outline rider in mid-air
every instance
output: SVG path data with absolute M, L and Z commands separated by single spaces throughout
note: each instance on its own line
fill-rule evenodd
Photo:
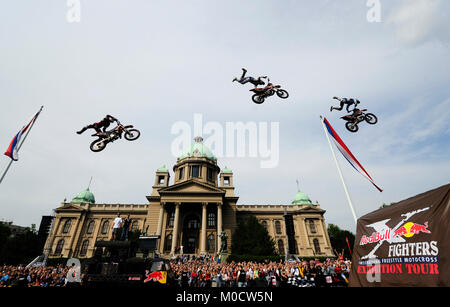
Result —
M 350 112 L 349 108 L 351 105 L 355 105 L 354 107 L 355 109 L 358 103 L 359 105 L 360 101 L 357 99 L 349 98 L 351 99 L 345 98 L 340 98 L 335 96 L 333 99 L 336 99 L 340 101 L 340 106 L 338 107 L 331 106 L 330 109 L 331 112 L 334 109 L 339 111 L 343 109 L 344 105 L 346 105 L 346 109 L 349 114 Z M 356 99 L 356 103 L 355 101 Z
M 266 76 L 260 76 L 257 78 L 251 77 L 245 77 L 247 70 L 244 68 L 242 68 L 243 72 L 241 77 L 239 79 L 235 77 L 232 81 L 232 82 L 236 81 L 242 84 L 245 84 L 249 82 L 253 84 L 255 88 L 259 85 L 265 85 L 264 81 L 260 79 L 265 79 L 268 77 Z
M 106 115 L 105 118 L 98 122 L 88 125 L 84 127 L 79 131 L 77 131 L 77 134 L 81 134 L 88 129 L 95 129 L 95 130 L 97 133 L 106 132 L 106 129 L 111 125 L 109 124 L 115 121 L 117 122 L 117 119 L 114 117 L 110 115 Z

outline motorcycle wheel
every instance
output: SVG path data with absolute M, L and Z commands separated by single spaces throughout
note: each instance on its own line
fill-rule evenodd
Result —
M 90 150 L 94 152 L 99 152 L 103 150 L 106 146 L 106 144 L 102 139 L 98 139 L 94 141 L 90 144 Z
M 346 122 L 345 127 L 346 125 L 347 130 L 349 130 L 351 132 L 357 132 L 359 128 L 357 124 L 353 124 L 352 122 Z
M 377 123 L 378 119 L 377 118 L 374 114 L 370 113 L 366 113 L 368 114 L 365 114 L 365 119 L 367 123 L 372 124 L 372 125 Z
M 285 99 L 289 97 L 289 93 L 286 90 L 280 89 L 278 90 L 276 91 L 278 92 L 276 92 L 278 96 L 279 97 L 283 99 Z
M 265 98 L 258 94 L 254 94 L 252 97 L 252 101 L 257 104 L 262 104 L 265 100 Z
M 124 136 L 128 141 L 132 141 L 138 139 L 140 135 L 140 131 L 136 129 L 130 129 L 128 130 L 127 130 Z

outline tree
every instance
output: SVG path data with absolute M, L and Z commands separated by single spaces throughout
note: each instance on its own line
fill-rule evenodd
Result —
M 232 237 L 232 242 L 231 246 L 232 254 L 237 255 L 268 256 L 273 256 L 277 255 L 275 248 L 275 243 L 264 226 L 260 224 L 255 216 L 251 216 L 245 221 L 241 221 L 238 226 Z
M 345 230 L 340 229 L 339 227 L 333 224 L 329 224 L 327 229 L 330 240 L 331 245 L 333 249 L 340 253 L 344 250 L 344 258 L 350 258 L 350 254 L 348 248 L 347 241 L 346 243 L 346 238 L 348 238 L 349 244 L 352 249 L 355 241 L 355 236 L 352 232 Z
M 385 203 L 384 203 L 378 208 L 380 209 L 388 207 L 393 204 L 395 204 L 391 202 L 389 205 Z
M 3 238 L 5 231 L 2 226 L 0 228 L 0 264 L 8 264 L 12 265 L 23 264 L 27 264 L 33 260 L 36 257 L 42 254 L 42 248 L 40 240 L 38 238 L 37 234 L 32 232 L 31 229 L 27 229 L 25 232 L 18 234 L 14 237 L 8 236 L 5 241 Z

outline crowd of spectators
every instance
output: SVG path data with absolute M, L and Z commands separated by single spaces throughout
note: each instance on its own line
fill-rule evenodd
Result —
M 347 287 L 351 265 L 351 261 L 342 259 L 319 261 L 318 259 L 312 260 L 269 262 L 260 263 L 254 262 L 240 262 L 222 263 L 216 258 L 209 257 L 189 258 L 178 257 L 170 261 L 170 265 L 175 277 L 177 285 L 181 287 L 205 288 L 212 287 Z M 0 269 L 0 287 L 68 287 L 67 275 L 69 268 L 62 265 L 55 266 L 33 267 L 2 265 Z
M 348 283 L 348 279 L 351 266 L 350 260 L 339 259 L 335 260 L 327 259 L 321 262 L 317 259 L 313 260 L 289 261 L 257 263 L 255 262 L 242 262 L 220 263 L 211 258 L 188 259 L 179 258 L 171 260 L 171 267 L 178 281 L 178 285 L 182 287 L 346 287 Z
M 0 267 L 0 287 L 63 287 L 67 285 L 67 273 L 69 268 L 62 265 L 54 267 L 50 266 L 42 267 L 35 267 L 33 266 L 27 267 L 20 265 L 16 266 L 4 265 Z

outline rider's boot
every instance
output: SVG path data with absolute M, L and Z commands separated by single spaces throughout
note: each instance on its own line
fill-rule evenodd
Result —
M 86 130 L 88 129 L 85 127 L 83 127 L 83 128 L 75 133 L 80 134 L 81 134 Z

